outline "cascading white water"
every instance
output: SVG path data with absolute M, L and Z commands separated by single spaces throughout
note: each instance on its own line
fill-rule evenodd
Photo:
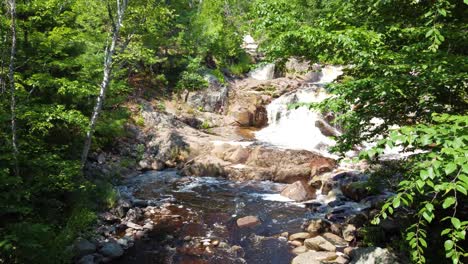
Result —
M 260 141 L 268 143 L 278 147 L 290 149 L 301 149 L 313 151 L 318 151 L 327 154 L 326 149 L 336 143 L 333 140 L 323 134 L 321 130 L 316 125 L 316 121 L 323 121 L 319 112 L 311 110 L 304 106 L 296 109 L 288 109 L 288 105 L 294 103 L 314 103 L 321 102 L 329 96 L 323 88 L 324 85 L 333 81 L 343 73 L 341 66 L 325 66 L 321 73 L 322 77 L 317 83 L 310 83 L 309 87 L 298 90 L 293 93 L 286 94 L 272 101 L 267 107 L 269 125 L 255 134 L 256 138 Z
M 274 63 L 271 63 L 261 66 L 254 70 L 249 74 L 251 78 L 258 80 L 270 80 L 274 78 L 275 65 Z

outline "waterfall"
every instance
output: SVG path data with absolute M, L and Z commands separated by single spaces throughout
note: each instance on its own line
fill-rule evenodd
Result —
M 333 81 L 343 73 L 342 67 L 334 66 L 326 66 L 322 68 L 321 79 L 317 82 L 311 83 L 306 87 L 284 95 L 274 100 L 267 106 L 268 118 L 268 126 L 255 134 L 256 138 L 260 141 L 279 147 L 290 149 L 301 149 L 313 151 L 318 151 L 327 154 L 327 148 L 335 144 L 334 140 L 330 139 L 326 134 L 334 134 L 338 136 L 339 132 L 327 123 L 317 111 L 309 110 L 308 107 L 303 106 L 296 109 L 288 109 L 288 105 L 294 103 L 318 103 L 329 97 L 329 95 L 322 86 Z M 329 133 L 323 131 L 327 129 Z

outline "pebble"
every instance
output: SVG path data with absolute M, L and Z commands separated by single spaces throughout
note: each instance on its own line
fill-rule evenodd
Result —
M 183 240 L 185 241 L 189 241 L 193 238 L 190 236 L 185 236 Z

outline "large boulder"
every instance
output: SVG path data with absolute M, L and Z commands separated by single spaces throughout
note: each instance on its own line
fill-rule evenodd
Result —
M 299 202 L 314 199 L 316 196 L 315 189 L 313 188 L 304 181 L 297 181 L 293 183 L 288 185 L 281 193 L 281 195 L 288 198 Z
M 220 113 L 224 113 L 225 110 L 228 103 L 229 87 L 222 85 L 216 77 L 212 75 L 205 75 L 205 79 L 209 84 L 208 88 L 196 91 L 191 92 L 187 91 L 182 95 L 187 104 L 195 108 L 203 111 Z
M 249 76 L 254 79 L 257 80 L 270 80 L 274 79 L 275 69 L 275 64 L 273 63 L 267 63 L 269 64 L 262 65 L 258 67 L 249 73 Z
M 330 222 L 326 221 L 322 219 L 315 219 L 310 222 L 307 228 L 307 231 L 313 236 L 317 235 L 329 230 L 330 226 L 331 226 Z
M 360 248 L 354 249 L 351 253 L 351 260 L 352 258 L 351 264 L 396 264 L 400 263 L 399 259 L 397 258 L 395 254 L 391 253 L 388 249 L 384 249 L 377 247 L 371 247 L 367 248 Z

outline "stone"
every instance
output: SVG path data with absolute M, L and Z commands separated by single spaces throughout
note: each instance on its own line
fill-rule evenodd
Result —
M 84 256 L 77 261 L 77 264 L 94 264 L 94 256 L 92 255 L 86 255 Z
M 355 248 L 356 247 L 346 247 L 345 249 L 344 247 L 343 253 L 348 256 L 351 256 L 352 252 Z
M 304 181 L 297 181 L 293 183 L 288 185 L 281 193 L 281 195 L 291 199 L 299 202 L 314 199 L 316 196 L 315 189 L 313 188 Z
M 334 260 L 329 263 L 338 264 L 348 264 L 349 262 L 350 261 L 346 258 L 342 256 L 339 256 Z
M 296 240 L 304 240 L 309 238 L 312 236 L 309 233 L 305 232 L 298 232 L 300 233 L 296 233 L 289 236 L 289 240 L 291 241 Z
M 75 256 L 80 257 L 90 254 L 94 253 L 96 250 L 96 245 L 92 243 L 85 239 L 78 239 L 75 242 L 73 247 L 74 253 Z
M 364 213 L 358 213 L 358 214 L 350 216 L 350 217 L 346 219 L 346 223 L 354 225 L 356 227 L 361 227 L 368 222 L 368 216 Z
M 143 227 L 139 225 L 132 222 L 127 222 L 126 225 L 130 228 L 134 229 L 135 230 L 143 230 Z
M 185 236 L 183 240 L 185 241 L 189 241 L 193 239 L 192 238 L 191 236 Z
M 320 252 L 308 251 L 297 256 L 292 260 L 291 264 L 319 264 L 323 262 L 324 261 L 332 261 L 336 259 L 338 257 L 336 253 L 332 252 Z
M 332 232 L 333 234 L 341 236 L 342 234 L 343 226 L 341 224 L 337 223 L 332 223 L 330 227 L 331 234 Z
M 122 248 L 118 243 L 114 242 L 105 242 L 100 250 L 100 251 L 103 255 L 108 257 L 111 258 L 117 258 L 123 255 L 124 252 Z
M 152 223 L 145 223 L 147 224 L 143 225 L 143 228 L 149 230 L 153 230 L 154 226 Z
M 212 245 L 216 247 L 217 246 L 221 243 L 220 242 L 219 240 L 213 240 L 211 243 Z
M 308 250 L 306 246 L 299 246 L 295 248 L 291 251 L 295 254 L 299 254 L 307 252 Z
M 288 238 L 286 237 L 289 237 L 289 233 L 288 232 L 284 232 L 280 234 L 280 236 Z
M 321 251 L 327 251 L 334 252 L 336 251 L 336 247 L 330 242 L 323 237 L 321 236 L 317 236 L 312 238 L 306 239 L 304 243 L 307 248 L 312 250 Z
M 331 224 L 329 222 L 322 219 L 317 219 L 311 221 L 307 228 L 307 231 L 313 236 L 319 235 L 319 234 L 329 230 Z
M 356 227 L 354 225 L 350 224 L 347 224 L 343 230 L 342 235 L 344 239 L 345 240 L 349 242 L 353 241 L 355 239 L 356 233 Z
M 226 160 L 231 162 L 235 164 L 241 163 L 245 163 L 247 160 L 250 154 L 249 151 L 241 146 L 239 146 L 233 153 L 226 158 Z
M 343 247 L 348 245 L 348 242 L 341 237 L 332 233 L 327 233 L 329 232 L 322 234 L 321 236 L 336 246 L 338 246 Z
M 248 216 L 244 217 L 237 219 L 237 225 L 239 228 L 254 227 L 261 224 L 261 222 L 259 218 L 255 216 Z
M 397 258 L 395 254 L 391 253 L 388 249 L 384 249 L 377 247 L 370 247 L 368 248 L 357 248 L 351 252 L 351 260 L 352 258 L 351 264 L 396 264 L 400 263 L 399 259 Z
M 295 247 L 298 247 L 303 246 L 303 242 L 302 242 L 299 240 L 292 240 L 294 241 L 289 241 L 289 245 L 290 244 Z

